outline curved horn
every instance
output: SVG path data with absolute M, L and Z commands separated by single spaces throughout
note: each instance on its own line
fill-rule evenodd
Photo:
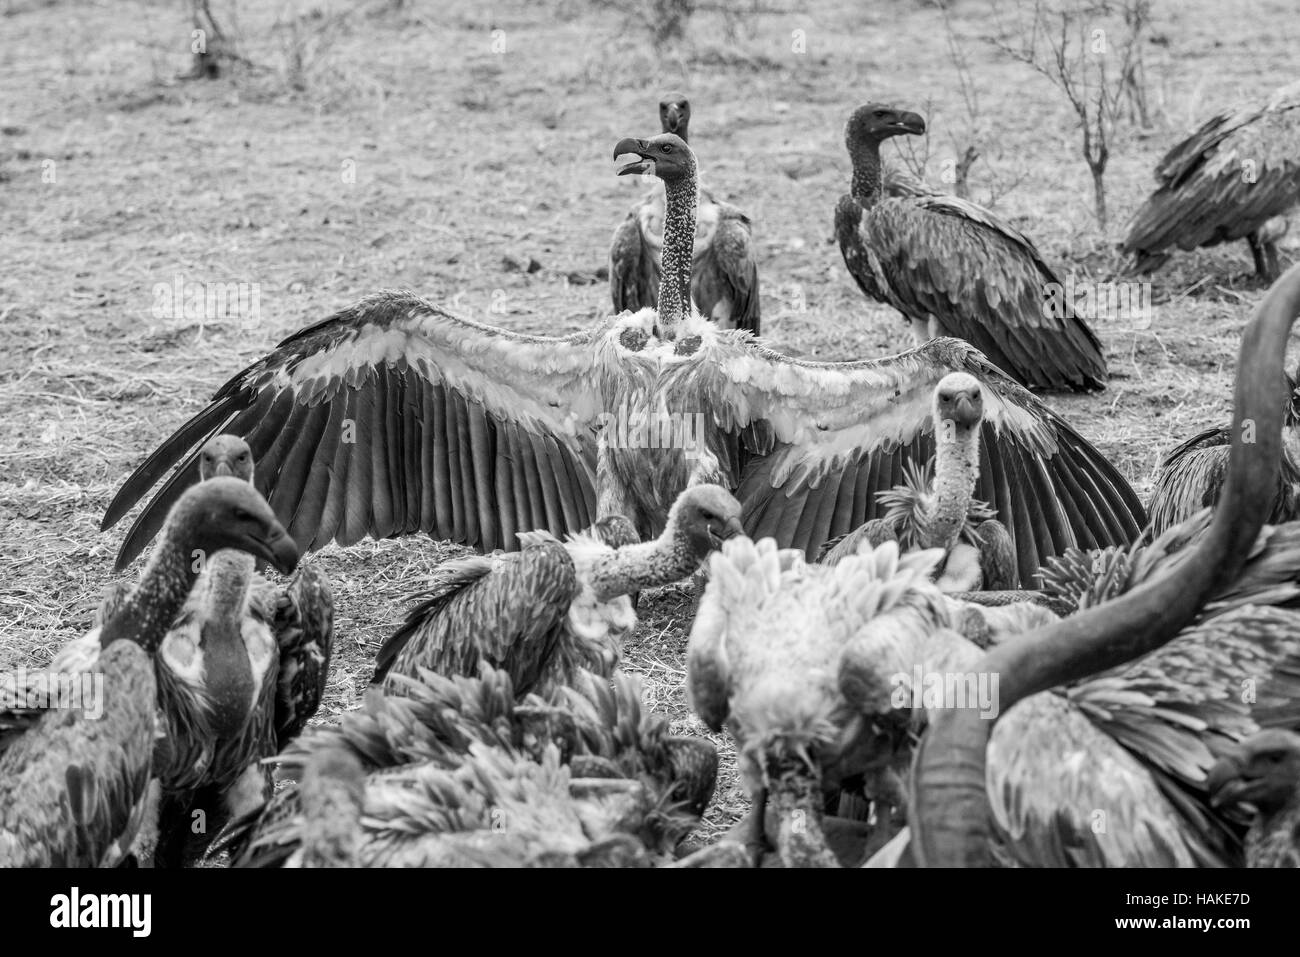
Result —
M 983 658 L 976 670 L 999 675 L 1000 715 L 1024 697 L 1129 661 L 1165 644 L 1191 622 L 1211 593 L 1237 576 L 1266 519 L 1279 475 L 1284 383 L 1283 361 L 1290 328 L 1300 309 L 1300 263 L 1292 268 L 1272 286 L 1244 333 L 1238 362 L 1231 452 L 1227 479 L 1210 527 L 1193 554 L 1174 570 L 1115 600 L 1004 643 Z M 977 709 L 950 709 L 936 712 L 914 758 L 910 790 L 912 851 L 919 866 L 991 866 L 990 809 L 985 780 L 986 749 L 994 721 L 980 718 Z M 1254 443 L 1243 442 L 1245 423 L 1252 422 Z

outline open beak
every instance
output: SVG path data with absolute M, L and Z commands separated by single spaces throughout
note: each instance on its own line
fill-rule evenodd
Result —
M 918 114 L 910 112 L 904 112 L 894 121 L 893 126 L 902 132 L 917 135 L 924 134 L 926 130 L 926 125 L 924 119 Z
M 618 142 L 614 150 L 613 158 L 628 154 L 634 154 L 642 158 L 617 169 L 617 175 L 638 174 L 647 172 L 653 169 L 654 162 L 644 157 L 650 146 L 644 141 L 632 138 L 624 138 Z
M 299 562 L 301 555 L 300 549 L 279 523 L 275 521 L 265 534 L 251 543 L 249 551 L 265 560 L 283 574 L 291 573 Z

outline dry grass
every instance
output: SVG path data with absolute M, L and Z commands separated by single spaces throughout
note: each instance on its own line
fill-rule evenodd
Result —
M 496 3 L 490 16 L 471 2 L 360 3 L 345 17 L 343 3 L 236 4 L 233 17 L 248 65 L 215 82 L 177 82 L 189 65 L 189 27 L 175 2 L 11 3 L 4 5 L 0 83 L 7 93 L 0 124 L 0 486 L 0 667 L 47 661 L 58 646 L 87 626 L 122 532 L 98 533 L 98 521 L 118 482 L 227 377 L 291 331 L 379 287 L 408 286 L 473 318 L 540 332 L 572 331 L 605 311 L 608 292 L 596 279 L 611 230 L 640 186 L 615 178 L 608 150 L 620 136 L 653 133 L 658 93 L 683 87 L 696 103 L 695 140 L 708 183 L 755 215 L 768 334 L 822 358 L 849 358 L 895 351 L 908 345 L 904 325 L 853 288 L 831 239 L 831 208 L 848 181 L 840 130 L 849 109 L 869 98 L 932 105 L 932 129 L 963 109 L 935 10 L 911 1 L 808 0 L 806 12 L 749 16 L 741 30 L 717 14 L 697 15 L 681 45 L 656 53 L 616 8 L 573 0 Z M 1226 417 L 1238 331 L 1261 293 L 1241 247 L 1181 256 L 1154 280 L 1159 314 L 1149 329 L 1118 322 L 1098 324 L 1113 375 L 1105 393 L 1051 400 L 1143 490 L 1160 451 L 1180 436 Z M 1082 278 L 1106 278 L 1119 266 L 1091 219 L 1089 185 L 1071 116 L 1051 90 L 980 42 L 982 2 L 967 0 L 952 15 L 969 44 L 974 75 L 999 142 L 971 171 L 977 201 L 996 182 L 1022 180 L 997 209 L 1039 242 L 1047 256 Z M 1241 0 L 1230 13 L 1215 0 L 1157 5 L 1155 31 L 1169 42 L 1148 51 L 1158 129 L 1143 138 L 1123 134 L 1108 176 L 1118 222 L 1146 193 L 1154 160 L 1188 123 L 1235 96 L 1278 86 L 1291 74 L 1298 27 L 1287 0 Z M 326 720 L 355 704 L 377 642 L 401 616 L 401 597 L 451 548 L 416 539 L 326 550 L 318 559 L 333 580 L 338 602 L 338 659 L 322 713 Z M 683 701 L 683 652 L 692 596 L 668 588 L 646 599 L 642 624 L 626 648 L 627 665 L 683 729 L 701 730 Z M 152 288 L 181 274 L 186 280 L 259 282 L 262 317 L 250 327 L 154 320 Z M 729 759 L 708 830 L 728 827 L 745 809 Z M 504 256 L 535 257 L 544 268 L 533 274 L 503 269 Z M 951 158 L 947 136 L 932 143 L 932 165 Z M 299 75 L 285 72 L 288 49 L 303 51 Z M 804 30 L 806 53 L 792 53 L 792 31 Z

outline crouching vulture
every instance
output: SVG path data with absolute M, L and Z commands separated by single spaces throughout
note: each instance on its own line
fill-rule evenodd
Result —
M 941 379 L 957 371 L 979 382 L 984 403 L 976 497 L 993 507 L 1013 538 L 1019 581 L 1025 585 L 1046 558 L 1072 546 L 1089 548 L 1130 541 L 1146 520 L 1137 497 L 1120 473 L 1062 419 L 965 342 L 940 338 L 898 355 L 856 361 L 814 362 L 783 356 L 744 330 L 724 330 L 689 309 L 696 192 L 696 157 L 679 136 L 620 140 L 614 155 L 636 154 L 619 173 L 654 171 L 667 187 L 663 272 L 657 306 L 611 318 L 565 338 L 516 333 L 462 319 L 407 292 L 374 295 L 287 338 L 270 354 L 235 375 L 128 478 L 106 511 L 104 529 L 121 519 L 173 465 L 179 465 L 135 520 L 119 552 L 119 565 L 130 561 L 155 533 L 170 503 L 197 478 L 196 446 L 218 431 L 241 435 L 258 458 L 258 486 L 305 548 L 423 532 L 485 550 L 519 548 L 517 533 L 544 529 L 559 538 L 613 513 L 629 517 L 644 540 L 660 535 L 675 497 L 689 485 L 715 482 L 741 502 L 745 530 L 814 556 L 825 542 L 883 514 L 875 495 L 900 483 L 910 462 L 919 467 L 934 454 L 932 395 Z

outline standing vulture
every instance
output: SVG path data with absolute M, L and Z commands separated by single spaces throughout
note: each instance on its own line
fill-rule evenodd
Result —
M 1208 780 L 1214 744 L 1227 749 L 1233 742 L 1225 727 L 1296 720 L 1296 658 L 1252 684 L 1259 694 L 1246 696 L 1242 682 L 1261 673 L 1251 657 L 1267 652 L 1267 642 L 1298 644 L 1297 613 L 1245 607 L 1216 618 L 1223 634 L 1206 633 L 1190 656 L 1168 642 L 1180 636 L 1212 595 L 1230 589 L 1255 552 L 1278 476 L 1284 388 L 1283 356 L 1290 328 L 1300 309 L 1300 267 L 1293 267 L 1270 291 L 1244 336 L 1238 368 L 1231 458 L 1226 485 L 1208 530 L 1179 562 L 1126 594 L 998 645 L 969 669 L 975 673 L 1000 676 L 1001 720 L 997 725 L 970 709 L 940 709 L 929 713 L 929 730 L 917 750 L 910 791 L 913 860 L 927 866 L 987 866 L 994 861 L 996 833 L 1003 833 L 1010 812 L 1021 825 L 1021 849 L 1037 858 L 1085 853 L 1089 847 L 1065 840 L 1065 819 L 1051 793 L 1013 790 L 993 772 L 990 739 L 1005 722 L 1026 716 L 1025 705 L 1057 695 L 1039 693 L 1137 660 L 1129 672 L 1147 672 L 1147 681 L 1106 690 L 1106 675 L 1096 677 L 1098 714 L 1129 742 L 1145 745 L 1162 803 L 1183 826 L 1159 827 L 1152 804 L 1133 808 L 1134 818 L 1123 818 L 1114 799 L 1100 799 L 1118 773 L 1090 775 L 1098 793 L 1077 792 L 1076 834 L 1095 846 L 1105 841 L 1094 812 L 1103 810 L 1110 833 L 1118 822 L 1147 836 L 1144 845 L 1165 858 L 1222 844 L 1225 828 L 1200 810 L 1194 798 L 1218 782 Z M 1012 765 L 1030 759 L 1033 737 L 1010 731 L 1003 756 Z M 1175 700 L 1162 707 L 1158 699 L 1162 671 L 1185 696 L 1200 699 L 1199 707 Z M 1075 767 L 1096 765 L 1083 740 L 1073 745 L 1057 734 L 1054 741 L 1069 748 Z M 1039 779 L 1044 792 L 1059 788 L 1061 762 Z M 1278 616 L 1251 634 L 1250 618 L 1263 612 Z M 1244 436 L 1242 425 L 1253 418 L 1258 425 L 1253 443 Z M 1130 719 L 1142 712 L 1155 738 Z M 1227 642 L 1236 620 L 1246 632 Z M 1280 698 L 1289 714 L 1269 714 Z M 999 812 L 995 824 L 994 801 L 1013 807 Z
M 700 188 L 692 256 L 691 297 L 700 314 L 726 329 L 737 328 L 760 334 L 760 315 L 758 274 L 752 246 L 750 218 L 735 206 L 716 200 L 708 190 Z M 614 309 L 620 313 L 654 306 L 658 298 L 667 198 L 662 184 L 658 183 L 636 204 L 615 231 L 610 252 L 609 276 Z M 687 143 L 691 110 L 689 100 L 680 93 L 668 93 L 659 104 L 662 132 L 674 134 Z
M 194 447 L 220 431 L 243 436 L 258 458 L 258 486 L 308 548 L 422 532 L 482 549 L 517 549 L 517 532 L 544 529 L 557 537 L 586 528 L 599 516 L 624 514 L 644 539 L 660 535 L 675 497 L 688 485 L 712 482 L 730 490 L 742 504 L 745 530 L 815 556 L 824 543 L 881 514 L 875 494 L 901 483 L 908 462 L 925 463 L 934 453 L 931 407 L 934 388 L 949 372 L 965 372 L 980 383 L 984 404 L 976 496 L 995 509 L 1013 538 L 1021 584 L 1028 584 L 1043 561 L 1067 548 L 1126 544 L 1146 521 L 1139 500 L 1119 472 L 1057 415 L 964 342 L 940 338 L 897 356 L 846 362 L 813 362 L 781 355 L 744 330 L 725 330 L 688 312 L 695 156 L 677 136 L 663 133 L 648 140 L 623 139 L 616 151 L 640 156 L 621 172 L 641 172 L 653 165 L 669 196 L 659 307 L 621 315 L 567 337 L 520 334 L 464 320 L 406 292 L 380 293 L 302 330 L 222 386 L 210 404 L 177 430 L 126 481 L 104 515 L 104 529 L 121 519 L 173 465 L 180 464 L 135 520 L 118 556 L 128 563 L 154 535 L 170 503 L 198 477 Z
M 887 192 L 880 156 L 881 143 L 892 136 L 924 133 L 925 121 L 917 114 L 874 103 L 857 108 L 846 125 L 845 137 L 853 168 L 850 193 L 840 198 L 835 215 L 836 234 L 849 272 L 865 294 L 898 310 L 909 320 L 918 342 L 941 335 L 963 338 L 975 346 L 997 367 L 1030 388 L 1058 391 L 1102 389 L 1108 376 L 1100 342 L 1084 320 L 1074 315 L 1063 298 L 1064 285 L 1029 239 L 975 203 L 896 182 Z
M 1171 246 L 1187 251 L 1245 239 L 1250 246 L 1257 275 L 1271 282 L 1280 271 L 1276 243 L 1289 226 L 1283 215 L 1300 202 L 1300 85 L 1299 81 L 1275 91 L 1267 100 L 1225 110 L 1205 122 L 1197 131 L 1170 150 L 1155 168 L 1159 186 L 1133 218 L 1120 252 L 1135 256 L 1139 272 L 1154 272 L 1169 258 Z

